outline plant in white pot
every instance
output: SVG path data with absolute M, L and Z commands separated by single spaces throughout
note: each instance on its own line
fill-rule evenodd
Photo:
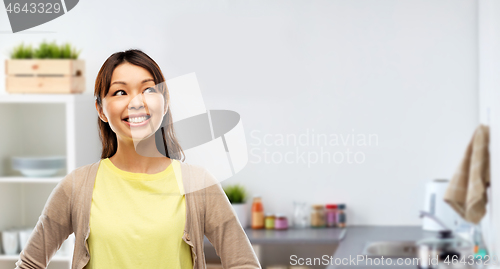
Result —
M 246 201 L 247 195 L 243 186 L 238 184 L 234 185 L 230 185 L 223 188 L 231 204 L 242 227 L 245 228 L 248 226 L 248 222 Z

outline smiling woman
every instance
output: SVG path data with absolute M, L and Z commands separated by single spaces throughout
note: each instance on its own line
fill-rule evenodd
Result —
M 140 50 L 129 50 L 111 55 L 105 62 L 97 75 L 94 94 L 102 145 L 101 160 L 77 169 L 65 177 L 54 189 L 47 202 L 32 235 L 21 254 L 16 268 L 45 268 L 55 252 L 73 231 L 76 239 L 72 269 L 102 269 L 172 268 L 177 269 L 206 268 L 204 249 L 204 236 L 209 239 L 220 257 L 224 268 L 260 268 L 260 264 L 250 243 L 233 210 L 229 201 L 217 179 L 206 168 L 181 162 L 184 153 L 175 136 L 169 104 L 169 95 L 161 69 L 150 57 Z M 195 188 L 200 182 L 205 188 Z

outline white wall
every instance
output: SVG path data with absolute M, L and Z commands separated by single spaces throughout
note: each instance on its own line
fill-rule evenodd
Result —
M 266 211 L 292 213 L 292 200 L 303 200 L 309 203 L 345 202 L 349 209 L 349 224 L 420 224 L 417 212 L 423 205 L 424 183 L 431 179 L 451 177 L 479 120 L 478 108 L 477 1 L 450 0 L 306 1 L 143 1 L 105 1 L 83 0 L 69 13 L 53 21 L 22 33 L 8 35 L 10 28 L 5 13 L 0 9 L 0 52 L 7 54 L 8 50 L 22 41 L 36 43 L 44 39 L 70 42 L 83 49 L 81 57 L 87 61 L 87 91 L 92 93 L 95 76 L 102 63 L 113 52 L 130 48 L 140 48 L 157 60 L 168 78 L 196 71 L 208 108 L 235 110 L 241 114 L 248 140 L 251 161 L 243 171 L 227 183 L 240 182 L 247 186 L 250 192 L 263 194 Z M 284 162 L 275 164 L 255 163 L 265 149 L 278 157 L 290 151 L 313 155 L 321 152 L 320 146 L 286 146 L 258 144 L 251 134 L 261 139 L 267 134 L 297 135 L 307 132 L 330 135 L 377 135 L 378 143 L 367 146 L 326 146 L 322 149 L 329 152 L 361 152 L 366 159 L 361 164 Z M 0 80 L 4 80 L 4 66 L 0 64 Z
M 481 222 L 485 240 L 489 249 L 490 256 L 497 256 L 500 251 L 500 234 L 496 228 L 500 225 L 500 214 L 497 213 L 500 206 L 500 186 L 499 182 L 500 174 L 497 164 L 500 157 L 500 145 L 498 137 L 500 130 L 500 79 L 498 75 L 500 71 L 500 53 L 498 49 L 500 45 L 500 2 L 493 0 L 479 0 L 478 7 L 479 22 L 478 26 L 479 48 L 479 84 L 480 116 L 481 122 L 490 126 L 490 141 L 491 185 L 488 200 L 489 198 L 489 211 Z

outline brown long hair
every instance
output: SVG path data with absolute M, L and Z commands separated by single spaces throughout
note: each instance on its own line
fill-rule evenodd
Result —
M 114 69 L 119 65 L 125 63 L 129 63 L 146 69 L 153 77 L 155 84 L 159 86 L 159 91 L 163 94 L 165 101 L 165 106 L 169 100 L 169 95 L 165 80 L 160 68 L 155 61 L 146 54 L 140 50 L 134 49 L 126 51 L 114 53 L 105 61 L 98 73 L 95 84 L 94 96 L 101 110 L 102 108 L 102 100 L 107 94 L 109 90 L 112 76 Z M 164 144 L 164 152 L 160 146 L 159 151 L 164 153 L 166 157 L 179 160 L 183 157 L 183 162 L 185 158 L 184 153 L 177 139 L 173 127 L 170 105 L 160 127 L 161 135 L 158 130 L 155 136 L 157 144 Z M 102 152 L 101 157 L 102 159 L 111 157 L 116 153 L 118 145 L 116 134 L 113 132 L 108 123 L 103 121 L 98 117 L 99 134 L 102 145 Z

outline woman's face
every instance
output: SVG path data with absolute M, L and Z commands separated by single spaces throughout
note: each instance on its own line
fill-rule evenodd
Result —
M 153 77 L 146 69 L 129 63 L 123 63 L 115 68 L 112 75 L 109 91 L 102 101 L 102 112 L 98 113 L 102 120 L 109 123 L 110 127 L 116 134 L 118 139 L 127 140 L 133 139 L 135 141 L 142 140 L 151 136 L 157 131 L 167 110 L 166 103 L 163 95 L 155 84 Z M 97 103 L 95 107 L 99 110 Z

